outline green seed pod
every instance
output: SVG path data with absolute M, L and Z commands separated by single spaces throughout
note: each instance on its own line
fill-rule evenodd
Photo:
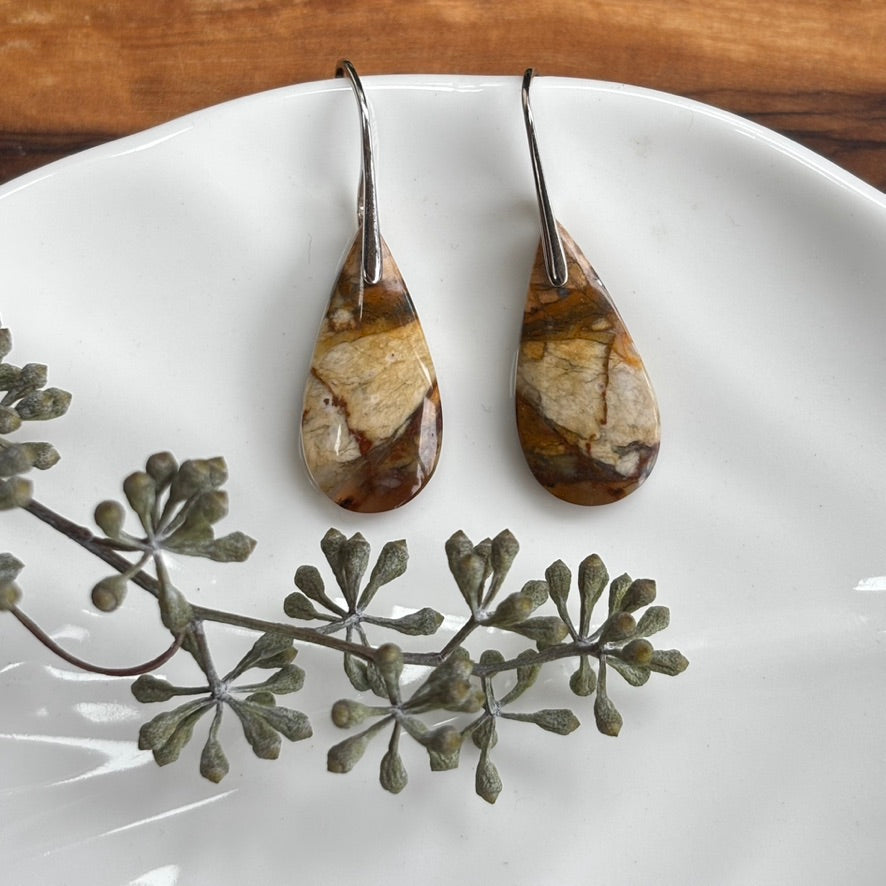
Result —
M 181 752 L 191 739 L 195 725 L 208 709 L 208 706 L 204 706 L 184 718 L 175 729 L 169 739 L 160 747 L 153 749 L 153 755 L 157 765 L 164 766 L 176 761 L 179 757 Z
M 331 715 L 332 721 L 337 727 L 348 729 L 360 724 L 376 712 L 372 708 L 358 701 L 347 699 L 341 699 L 332 706 Z
M 48 379 L 48 369 L 46 365 L 34 363 L 28 363 L 20 368 L 16 389 L 16 393 L 19 398 L 33 391 L 37 391 L 41 388 L 45 387 Z
M 0 405 L 0 435 L 10 434 L 19 429 L 22 423 L 21 417 L 15 409 L 6 406 Z
M 244 701 L 264 708 L 273 707 L 276 705 L 276 700 L 272 692 L 260 690 L 252 693 L 245 698 Z
M 169 452 L 159 452 L 152 455 L 147 459 L 145 469 L 148 474 L 155 480 L 158 490 L 165 489 L 172 480 L 178 470 L 178 464 L 174 456 Z
M 284 599 L 283 608 L 285 614 L 291 618 L 305 620 L 313 620 L 318 618 L 320 614 L 308 598 L 300 592 L 296 591 L 291 593 Z
M 0 479 L 0 510 L 8 510 L 19 507 L 25 507 L 30 503 L 32 495 L 32 485 L 30 481 L 20 477 L 15 476 L 8 479 Z
M 530 649 L 521 653 L 517 658 L 525 660 L 526 664 L 516 667 L 515 684 L 501 699 L 500 704 L 504 706 L 512 702 L 528 690 L 535 682 L 541 670 L 541 665 L 535 662 L 537 655 L 536 651 Z
M 558 607 L 565 604 L 569 594 L 572 577 L 570 570 L 562 560 L 558 560 L 547 568 L 545 575 L 550 596 Z
M 581 636 L 587 636 L 593 609 L 609 580 L 608 572 L 601 558 L 596 554 L 591 554 L 583 560 L 579 567 L 578 578 L 578 587 L 581 603 L 580 626 L 579 632 Z
M 50 420 L 60 417 L 66 413 L 72 400 L 72 395 L 68 392 L 54 387 L 29 393 L 19 401 L 15 408 L 22 420 L 31 421 L 43 421 Z
M 123 575 L 113 575 L 100 580 L 93 588 L 91 594 L 91 600 L 97 610 L 107 613 L 115 611 L 122 603 L 126 594 L 128 582 Z
M 178 690 L 166 680 L 150 674 L 142 674 L 135 681 L 130 688 L 134 697 L 141 703 L 157 703 L 166 701 L 178 694 Z
M 643 613 L 638 622 L 637 631 L 637 635 L 641 637 L 648 637 L 667 628 L 670 620 L 669 608 L 662 606 L 651 606 Z
M 629 664 L 642 667 L 646 667 L 651 663 L 654 652 L 652 644 L 646 639 L 639 638 L 630 641 L 616 654 L 625 662 Z
M 583 697 L 587 697 L 593 694 L 596 688 L 597 683 L 596 674 L 586 655 L 581 655 L 577 670 L 571 675 L 569 683 L 571 691 L 578 696 Z
M 0 360 L 3 360 L 10 352 L 12 348 L 12 340 L 11 331 L 7 328 L 0 328 Z
M 690 662 L 677 650 L 655 650 L 649 663 L 650 670 L 670 676 L 675 676 L 685 671 Z
M 107 500 L 99 503 L 96 507 L 94 513 L 94 519 L 96 524 L 105 534 L 108 538 L 115 539 L 119 538 L 125 522 L 126 512 L 122 504 L 113 500 Z
M 171 481 L 169 496 L 170 502 L 177 502 L 184 501 L 201 492 L 220 487 L 227 478 L 227 470 L 223 459 L 191 459 L 183 462 Z
M 141 750 L 156 750 L 166 744 L 180 724 L 188 717 L 196 712 L 207 709 L 212 703 L 209 699 L 202 698 L 184 704 L 170 711 L 162 712 L 149 721 L 143 724 L 139 731 L 138 746 Z
M 345 673 L 354 689 L 360 692 L 368 691 L 370 687 L 367 666 L 365 662 L 357 657 L 349 653 L 344 653 L 343 658 L 343 666 Z
M 652 603 L 656 597 L 656 584 L 654 580 L 650 579 L 638 579 L 633 581 L 627 590 L 622 599 L 620 608 L 624 611 L 629 612 L 633 612 Z
M 264 691 L 279 695 L 294 693 L 298 691 L 303 687 L 305 676 L 304 670 L 291 662 L 283 666 L 274 674 L 263 682 L 246 688 L 255 691 Z
M 399 683 L 403 668 L 403 657 L 402 650 L 396 645 L 392 643 L 387 643 L 382 645 L 376 650 L 374 664 L 384 683 L 388 698 L 395 704 L 399 703 L 400 697 L 400 690 Z
M 12 364 L 6 363 L 0 363 L 0 391 L 9 391 L 13 389 L 17 383 L 21 372 L 20 368 Z
M 144 471 L 131 473 L 124 481 L 123 490 L 130 505 L 139 518 L 146 531 L 151 533 L 152 527 L 152 515 L 156 500 L 156 484 L 153 478 Z
M 368 606 L 378 589 L 403 574 L 406 570 L 408 562 L 408 549 L 405 540 L 396 540 L 385 544 L 374 566 L 368 583 L 361 594 L 356 607 L 361 610 Z
M 256 540 L 237 530 L 214 541 L 208 548 L 207 554 L 210 559 L 216 562 L 244 562 L 253 552 L 257 543 Z
M 263 716 L 264 712 L 261 705 L 231 700 L 229 703 L 239 718 L 244 735 L 255 755 L 261 759 L 278 759 L 282 743 L 280 735 L 267 721 Z
M 408 775 L 399 752 L 395 749 L 389 749 L 383 757 L 380 766 L 379 780 L 384 789 L 394 794 L 398 794 L 406 787 L 408 780 Z
M 475 792 L 490 805 L 495 803 L 503 788 L 502 782 L 496 767 L 489 758 L 488 752 L 484 749 L 480 754 L 475 774 Z
M 634 617 L 628 613 L 620 611 L 615 611 L 607 620 L 601 628 L 600 637 L 600 642 L 605 643 L 616 642 L 627 639 L 634 635 L 637 626 Z
M 229 500 L 226 490 L 213 489 L 201 493 L 196 496 L 186 519 L 185 525 L 192 520 L 198 523 L 215 524 L 225 517 L 229 511 Z

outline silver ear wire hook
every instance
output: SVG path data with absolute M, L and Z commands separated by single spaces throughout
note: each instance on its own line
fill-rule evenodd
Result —
M 537 195 L 542 232 L 542 242 L 544 261 L 548 279 L 553 286 L 564 286 L 568 279 L 568 272 L 565 254 L 557 226 L 556 219 L 552 211 L 545 183 L 535 132 L 529 97 L 529 88 L 535 72 L 529 67 L 524 73 L 522 85 L 522 104 Z
M 362 227 L 362 271 L 364 282 L 371 285 L 379 283 L 382 276 L 382 252 L 378 213 L 375 167 L 373 153 L 370 111 L 360 79 L 352 63 L 345 58 L 337 63 L 335 74 L 336 78 L 344 76 L 348 79 L 356 97 L 360 116 L 362 143 L 362 155 L 361 176 L 358 191 L 357 206 L 358 220 Z

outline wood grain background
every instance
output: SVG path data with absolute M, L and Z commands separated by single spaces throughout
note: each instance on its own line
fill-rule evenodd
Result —
M 530 64 L 542 73 L 633 83 L 692 97 L 748 117 L 801 142 L 881 189 L 886 189 L 886 2 L 879 0 L 529 0 L 470 2 L 466 0 L 333 0 L 87 0 L 0 0 L 0 183 L 51 160 L 225 100 L 292 83 L 330 78 L 336 58 L 350 56 L 363 76 L 379 73 L 519 74 Z

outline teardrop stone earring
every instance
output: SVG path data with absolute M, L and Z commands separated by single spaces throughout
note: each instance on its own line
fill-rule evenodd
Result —
M 524 314 L 516 374 L 516 422 L 521 446 L 532 473 L 542 486 L 561 500 L 583 505 L 607 504 L 623 498 L 643 484 L 656 462 L 660 438 L 660 418 L 656 398 L 645 368 L 632 339 L 607 290 L 575 242 L 553 216 L 544 180 L 529 100 L 533 69 L 523 74 L 522 101 L 543 233 L 531 276 Z
M 423 489 L 437 466 L 442 440 L 442 414 L 435 370 L 420 322 L 404 281 L 379 230 L 370 112 L 360 80 L 352 64 L 345 59 L 337 65 L 336 76 L 346 76 L 358 101 L 362 138 L 362 171 L 358 195 L 358 230 L 334 288 L 316 342 L 304 396 L 301 432 L 304 461 L 315 485 L 335 503 L 349 510 L 363 513 L 387 511 L 407 503 Z

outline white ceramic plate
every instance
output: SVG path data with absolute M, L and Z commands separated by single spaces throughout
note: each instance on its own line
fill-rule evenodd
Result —
M 10 360 L 48 362 L 51 383 L 75 392 L 69 415 L 30 434 L 55 441 L 64 460 L 37 480 L 37 498 L 80 521 L 153 451 L 170 448 L 181 458 L 225 454 L 233 509 L 222 528 L 247 530 L 260 544 L 245 566 L 176 562 L 176 581 L 203 604 L 276 619 L 298 564 L 323 564 L 317 542 L 329 526 L 363 532 L 375 548 L 405 535 L 412 551 L 409 572 L 377 597 L 378 612 L 429 605 L 462 617 L 461 597 L 446 574 L 442 542 L 459 527 L 476 540 L 509 526 L 524 546 L 510 579 L 513 590 L 560 557 L 573 566 L 596 550 L 615 573 L 654 577 L 673 620 L 660 644 L 681 648 L 692 662 L 686 674 L 633 689 L 613 675 L 611 692 L 626 721 L 617 741 L 595 732 L 591 705 L 562 691 L 568 666 L 549 666 L 522 709 L 571 704 L 585 726 L 566 739 L 509 723 L 494 755 L 506 787 L 494 808 L 473 796 L 473 752 L 466 748 L 459 771 L 433 775 L 418 747 L 406 749 L 411 784 L 396 797 L 376 785 L 383 738 L 348 777 L 325 773 L 325 750 L 344 736 L 327 719 L 330 702 L 352 693 L 333 654 L 303 649 L 308 684 L 290 703 L 311 715 L 316 734 L 269 763 L 254 759 L 232 722 L 224 735 L 233 770 L 219 787 L 200 779 L 195 767 L 205 723 L 179 763 L 159 770 L 133 740 L 148 714 L 130 695 L 127 681 L 84 676 L 53 659 L 8 617 L 0 620 L 0 827 L 6 883 L 227 884 L 297 881 L 448 884 L 490 878 L 515 883 L 577 882 L 589 874 L 606 883 L 875 883 L 882 875 L 886 589 L 886 408 L 886 200 L 883 195 L 788 140 L 722 112 L 672 96 L 614 84 L 538 78 L 532 90 L 535 115 L 554 210 L 606 282 L 641 351 L 660 399 L 664 435 L 659 463 L 646 485 L 622 503 L 594 510 L 565 505 L 536 486 L 519 453 L 512 417 L 511 379 L 524 295 L 539 231 L 517 78 L 383 77 L 365 80 L 376 120 L 382 229 L 409 286 L 434 354 L 443 399 L 444 447 L 437 474 L 417 500 L 391 514 L 363 517 L 341 511 L 312 489 L 298 452 L 298 408 L 313 341 L 343 251 L 353 235 L 359 147 L 355 100 L 342 80 L 289 88 L 225 104 L 49 166 L 0 188 L 0 301 L 15 344 Z M 88 604 L 89 587 L 108 570 L 24 513 L 1 514 L 2 546 L 25 560 L 23 606 L 61 642 L 84 657 L 120 666 L 151 657 L 165 642 L 150 604 L 133 592 L 120 614 L 100 617 Z M 252 639 L 220 629 L 210 635 L 222 662 L 233 662 Z M 186 683 L 198 677 L 184 655 L 162 671 Z

